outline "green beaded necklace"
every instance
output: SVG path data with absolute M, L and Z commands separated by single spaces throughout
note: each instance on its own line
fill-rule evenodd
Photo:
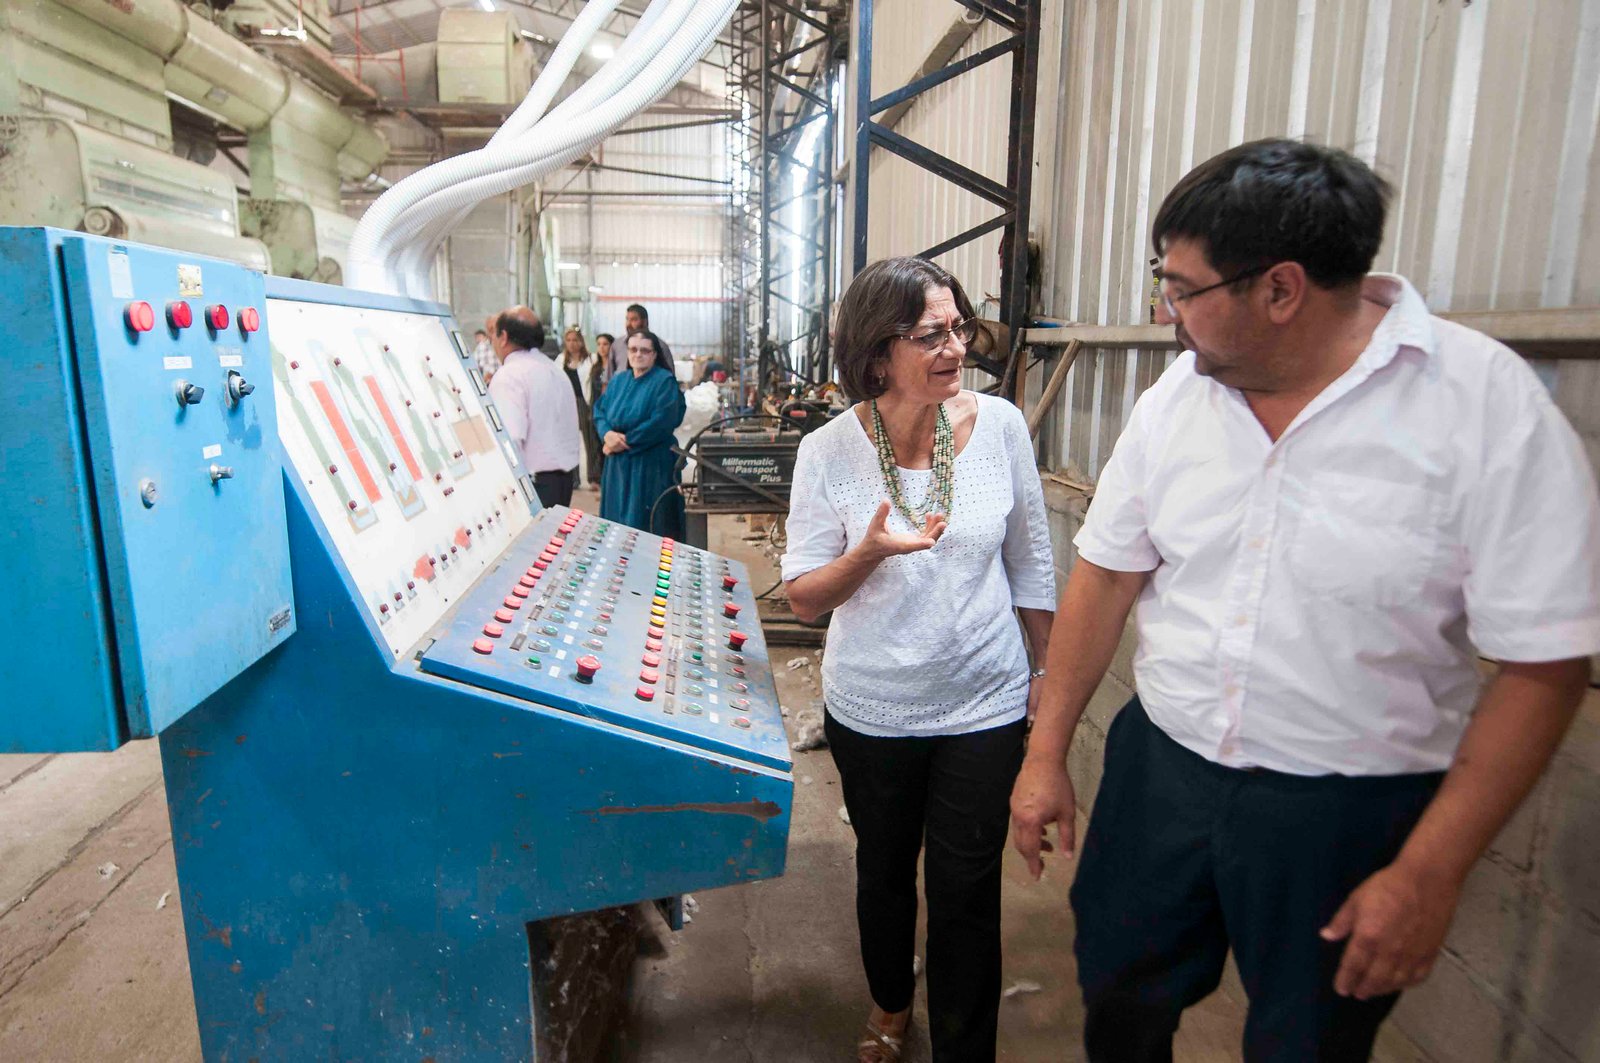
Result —
M 950 519 L 953 502 L 953 470 L 955 455 L 952 427 L 944 403 L 938 404 L 935 424 L 931 482 L 922 505 L 914 508 L 906 500 L 891 443 L 881 417 L 876 399 L 871 401 L 873 436 L 880 467 L 892 504 L 914 528 L 922 529 L 928 516 L 938 514 Z

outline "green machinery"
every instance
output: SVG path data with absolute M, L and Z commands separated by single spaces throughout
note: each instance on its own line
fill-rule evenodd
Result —
M 0 224 L 50 225 L 210 254 L 287 276 L 338 282 L 354 222 L 340 210 L 340 179 L 358 180 L 371 174 L 387 153 L 386 141 L 369 124 L 341 110 L 336 100 L 195 10 L 173 0 L 9 0 L 0 6 Z M 172 125 L 169 99 L 249 138 L 249 195 L 241 197 L 227 172 L 208 166 L 209 156 L 182 144 Z M 234 30 L 255 33 L 289 14 L 269 0 L 257 0 L 229 16 Z M 326 2 L 306 2 L 299 29 L 314 41 L 326 39 Z

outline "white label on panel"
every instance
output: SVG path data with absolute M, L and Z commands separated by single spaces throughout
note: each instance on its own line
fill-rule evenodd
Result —
M 203 459 L 208 460 L 221 456 L 222 452 L 222 446 L 214 444 L 208 446 L 203 449 Z
M 165 356 L 163 360 L 164 369 L 169 370 L 182 370 L 192 368 L 192 359 L 188 356 Z
M 132 298 L 134 293 L 130 262 L 125 250 L 115 248 L 108 250 L 108 272 L 112 298 L 124 299 Z
M 219 366 L 223 368 L 241 368 L 243 364 L 242 356 L 235 354 L 219 354 L 218 357 Z

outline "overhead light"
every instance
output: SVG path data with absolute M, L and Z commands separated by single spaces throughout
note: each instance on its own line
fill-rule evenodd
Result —
M 581 264 L 573 262 L 557 262 L 557 269 L 561 271 L 577 271 L 581 269 Z
M 608 60 L 614 57 L 615 53 L 615 48 L 612 44 L 601 41 L 596 41 L 590 48 L 591 55 L 602 60 Z
M 479 6 L 485 11 L 492 12 L 496 10 L 494 0 L 478 0 Z

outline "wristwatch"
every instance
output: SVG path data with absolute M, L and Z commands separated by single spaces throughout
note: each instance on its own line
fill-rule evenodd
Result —
M 1029 675 L 1030 680 L 1034 679 L 1043 678 L 1046 674 L 1046 670 L 1042 668 L 1039 668 L 1030 670 Z

